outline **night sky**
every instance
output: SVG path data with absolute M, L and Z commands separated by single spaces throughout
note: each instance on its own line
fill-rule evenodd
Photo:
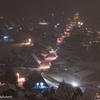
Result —
M 99 20 L 100 18 L 100 0 L 0 0 L 0 15 L 14 14 L 19 15 L 41 15 L 45 13 L 47 14 L 50 13 L 61 14 L 61 12 L 65 12 L 66 16 L 68 15 L 71 16 L 76 12 L 78 11 L 81 15 L 82 17 L 93 20 Z

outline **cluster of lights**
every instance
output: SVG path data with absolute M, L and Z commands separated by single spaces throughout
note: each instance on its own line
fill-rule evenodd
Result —
M 83 23 L 82 22 L 78 22 L 79 25 L 83 25 Z
M 39 85 L 39 83 L 36 83 L 36 86 L 43 86 L 44 85 L 42 81 Z
M 56 30 L 57 28 L 57 27 L 61 24 L 57 23 L 54 27 Z
M 57 38 L 57 44 L 62 44 L 63 40 L 59 38 Z
M 51 49 L 49 52 L 52 53 L 56 53 L 56 50 Z

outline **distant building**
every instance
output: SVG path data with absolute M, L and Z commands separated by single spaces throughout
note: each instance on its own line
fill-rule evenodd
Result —
M 70 33 L 70 36 L 81 35 L 82 35 L 82 32 L 80 28 L 76 26 L 74 27 L 73 28 Z
M 26 67 L 37 68 L 38 63 L 36 61 L 33 56 L 30 56 L 26 61 L 24 66 Z
M 25 60 L 25 65 L 24 66 L 33 68 L 37 68 L 38 66 L 41 62 L 35 54 L 32 54 L 29 58 Z

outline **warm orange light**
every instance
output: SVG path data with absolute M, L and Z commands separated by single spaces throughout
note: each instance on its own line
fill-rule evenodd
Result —
M 31 39 L 29 39 L 29 42 L 31 42 Z
M 19 73 L 16 74 L 18 78 L 19 80 Z
M 15 75 L 19 76 L 19 73 L 18 73 Z

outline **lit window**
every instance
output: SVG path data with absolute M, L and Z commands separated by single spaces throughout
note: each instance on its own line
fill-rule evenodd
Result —
M 44 85 L 42 81 L 40 84 L 42 87 Z
M 36 83 L 36 86 L 39 86 L 39 83 Z
M 57 23 L 57 27 L 59 24 L 60 23 Z
M 4 39 L 10 37 L 8 36 L 4 36 Z

